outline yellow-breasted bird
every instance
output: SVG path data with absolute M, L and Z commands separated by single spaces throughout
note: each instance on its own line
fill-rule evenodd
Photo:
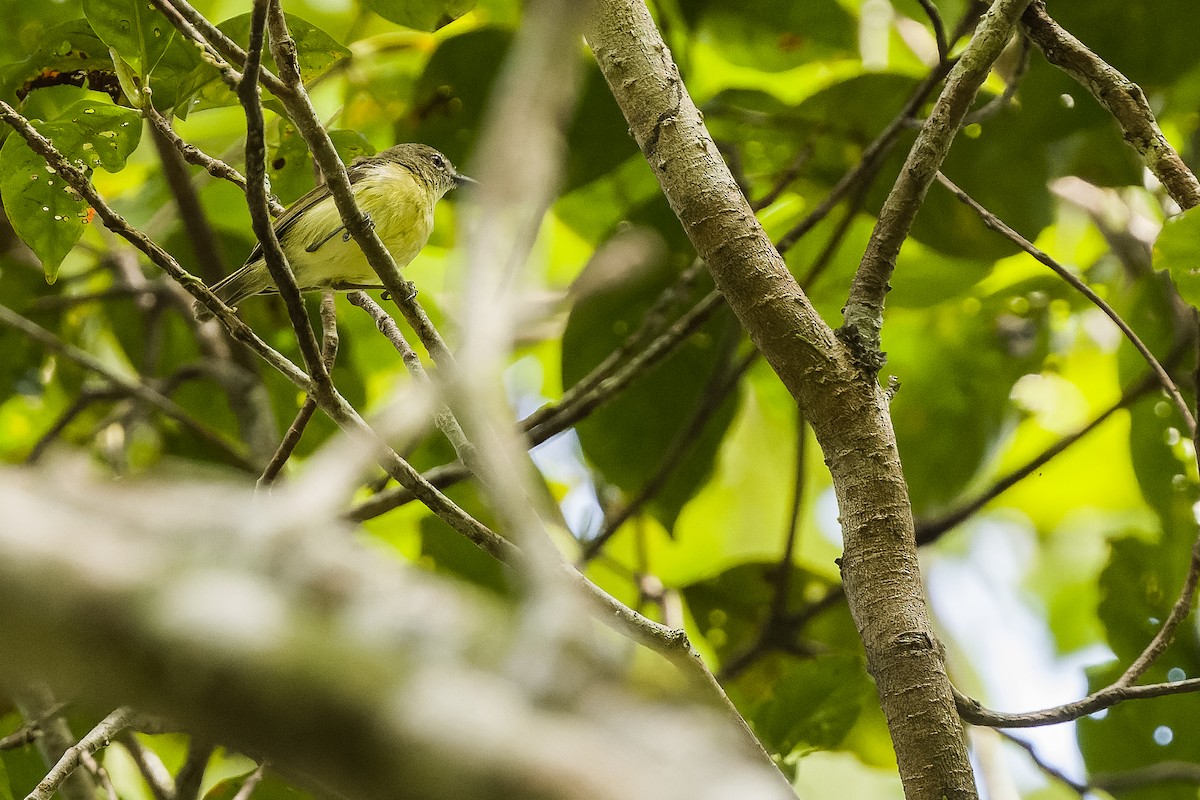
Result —
M 371 156 L 357 158 L 347 169 L 354 197 L 361 210 L 369 216 L 376 231 L 400 268 L 408 265 L 425 245 L 433 228 L 434 205 L 451 189 L 475 181 L 457 172 L 450 160 L 433 148 L 422 144 L 407 143 L 396 145 Z M 377 275 L 343 225 L 329 188 L 319 185 L 292 204 L 274 223 L 274 229 L 301 291 L 381 288 Z M 243 266 L 210 288 L 231 308 L 250 295 L 278 292 L 264 261 L 262 245 L 256 245 Z

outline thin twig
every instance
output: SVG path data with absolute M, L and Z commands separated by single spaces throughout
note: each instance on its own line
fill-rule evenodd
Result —
M 393 318 L 377 303 L 361 290 L 347 294 L 348 301 L 368 313 L 379 331 L 394 347 L 412 378 L 422 384 L 429 385 L 430 379 L 418 355 L 405 338 Z M 477 458 L 476 449 L 468 439 L 460 424 L 449 409 L 443 406 L 434 414 L 434 423 L 450 443 L 461 463 L 473 474 L 477 474 L 476 464 Z
M 932 0 L 917 0 L 929 19 L 934 32 L 940 63 L 946 63 L 949 58 L 950 43 L 947 39 L 945 27 L 939 11 Z
M 1157 386 L 1154 376 L 1149 375 L 1124 392 L 1118 400 L 1078 430 L 1058 440 L 1035 457 L 992 482 L 990 486 L 978 496 L 935 518 L 916 521 L 915 528 L 917 545 L 927 545 L 937 540 L 944 534 L 974 515 L 990 502 L 1046 464 L 1097 428 L 1118 411 L 1131 405 Z
M 116 790 L 106 769 L 95 758 L 92 754 L 85 752 L 80 754 L 80 763 L 95 779 L 97 783 L 104 793 L 107 800 L 119 800 Z
M 1034 0 L 1025 11 L 1021 21 L 1025 31 L 1049 62 L 1058 67 L 1085 87 L 1119 124 L 1127 142 L 1137 150 L 1147 168 L 1159 179 L 1175 201 L 1184 209 L 1200 206 L 1200 182 L 1166 140 L 1140 87 L 1101 59 L 1048 15 L 1043 0 Z
M 258 86 L 259 68 L 261 62 L 270 0 L 255 0 L 252 10 L 246 68 L 237 92 L 247 120 L 246 152 L 247 198 L 253 230 L 262 248 L 264 261 L 277 290 L 284 303 L 304 361 L 319 393 L 328 389 L 329 375 L 322 358 L 320 346 L 308 318 L 303 299 L 273 226 L 268 208 L 268 193 L 266 189 L 266 152 L 263 110 Z
M 689 295 L 704 267 L 703 261 L 695 258 L 691 265 L 681 273 L 677 280 L 661 292 L 643 317 L 637 329 L 623 340 L 621 344 L 564 393 L 555 403 L 545 405 L 526 417 L 521 424 L 527 430 L 547 423 L 567 407 L 577 402 L 614 374 L 625 359 L 635 352 L 647 337 L 655 334 L 667 337 L 667 347 L 656 341 L 649 346 L 665 354 L 684 341 L 661 331 L 667 324 L 668 314 L 684 299 Z
M 884 302 L 897 256 L 928 190 L 981 85 L 1009 40 L 1012 30 L 1030 0 L 996 0 L 981 22 L 966 49 L 950 71 L 944 88 L 916 139 L 893 187 L 884 203 L 862 259 L 855 274 L 843 313 L 844 323 L 837 333 L 851 349 L 860 368 L 873 377 L 885 362 L 879 344 Z
M 873 182 L 876 173 L 865 176 L 853 190 L 847 203 L 843 217 L 839 220 L 822 250 L 814 260 L 807 273 L 799 281 L 802 288 L 806 291 L 810 291 L 815 282 L 831 264 L 862 207 Z
M 34 464 L 44 455 L 46 451 L 76 419 L 94 403 L 105 399 L 118 399 L 126 396 L 124 392 L 109 389 L 105 391 L 90 390 L 85 386 L 73 401 L 59 416 L 47 431 L 41 436 L 30 450 L 25 460 L 25 464 Z
M 694 333 L 718 310 L 723 307 L 723 298 L 714 290 L 622 367 L 607 377 L 602 377 L 602 370 L 596 369 L 565 394 L 559 402 L 539 409 L 519 424 L 533 447 L 569 428 L 616 395 L 652 366 L 671 353 L 675 347 Z M 413 496 L 402 486 L 382 491 L 354 506 L 347 513 L 347 519 L 363 522 L 414 500 Z M 470 471 L 460 464 L 449 464 L 430 470 L 425 477 L 433 485 L 443 488 L 469 477 Z M 575 391 L 584 386 L 591 386 L 585 391 Z M 598 382 L 590 380 L 593 376 L 600 377 Z
M 695 445 L 704 429 L 759 355 L 758 350 L 752 350 L 726 372 L 716 371 L 703 389 L 700 402 L 685 425 L 676 432 L 655 470 L 635 496 L 607 520 L 603 529 L 586 543 L 579 558 L 580 564 L 585 564 L 595 558 L 616 532 L 651 500 L 659 494 L 691 448 Z
M 0 100 L 0 117 L 14 128 L 97 212 L 108 228 L 129 241 L 177 281 L 224 325 L 238 341 L 245 343 L 298 388 L 308 394 L 317 393 L 318 386 L 309 375 L 264 342 L 198 279 L 185 271 L 173 257 L 143 233 L 131 226 L 105 202 L 85 175 L 59 153 L 52 143 L 35 130 L 26 119 L 4 102 Z M 394 477 L 449 525 L 485 551 L 502 560 L 516 558 L 516 550 L 509 542 L 493 532 L 436 489 L 403 459 L 380 441 L 380 464 Z M 379 440 L 358 413 L 331 385 L 320 397 L 319 407 L 342 429 Z
M 215 750 L 215 746 L 210 742 L 193 736 L 189 744 L 187 754 L 183 764 L 176 775 L 174 785 L 174 800 L 196 800 L 200 791 L 205 772 Z
M 1009 76 L 1003 92 L 990 100 L 982 106 L 968 114 L 964 120 L 964 125 L 982 122 L 998 114 L 1011 103 L 1031 62 L 1031 42 L 1028 36 L 1021 36 L 1021 50 L 1018 63 L 1013 73 Z
M 774 185 L 761 197 L 751 203 L 751 208 L 756 212 L 768 207 L 775 202 L 799 175 L 810 159 L 815 149 L 815 143 L 811 139 L 804 144 L 793 160 L 779 177 Z
M 274 482 L 294 451 L 300 440 L 307 425 L 317 408 L 317 400 L 311 395 L 307 395 L 279 445 L 258 480 L 256 486 L 260 491 Z M 335 299 L 332 292 L 327 292 L 323 295 L 320 310 L 323 332 L 321 351 L 326 370 L 332 372 L 339 345 L 339 337 L 337 328 Z
M 246 179 L 236 168 L 217 158 L 205 153 L 193 144 L 183 139 L 172 128 L 169 121 L 160 114 L 153 106 L 148 104 L 144 111 L 147 118 L 155 130 L 174 147 L 187 163 L 203 168 L 206 172 L 215 178 L 231 182 L 245 193 L 247 189 Z M 268 199 L 272 216 L 279 216 L 285 210 L 275 197 L 271 195 Z
M 791 583 L 795 567 L 793 560 L 803 506 L 803 493 L 806 474 L 805 466 L 808 425 L 802 417 L 798 417 L 796 425 L 796 456 L 793 491 L 783 550 L 771 575 L 773 591 L 766 618 L 755 640 L 744 650 L 724 660 L 718 676 L 723 682 L 731 680 L 751 666 L 754 662 L 773 649 L 785 647 L 800 626 L 793 624 L 787 612 Z M 837 596 L 844 599 L 844 594 L 839 591 Z
M 45 158 L 47 162 L 97 213 L 107 228 L 128 241 L 177 282 L 195 299 L 216 316 L 236 340 L 248 346 L 298 387 L 307 390 L 311 381 L 298 367 L 277 351 L 270 347 L 213 294 L 200 280 L 183 269 L 174 257 L 116 213 L 98 193 L 88 177 L 74 164 L 69 161 L 19 113 L 0 99 L 0 118 L 10 125 L 30 146 L 33 151 Z
M 42 734 L 40 725 L 35 723 L 30 723 L 23 726 L 16 731 L 0 738 L 0 751 L 21 748 L 36 741 Z
M 1129 700 L 1143 699 L 1200 692 L 1200 677 L 1175 682 L 1130 686 L 1110 685 L 1077 701 L 1038 711 L 1021 713 L 998 712 L 986 708 L 978 701 L 955 690 L 955 700 L 960 714 L 965 721 L 977 725 L 999 728 L 1021 728 L 1038 727 L 1069 722 Z
M 1032 744 L 1004 730 L 999 730 L 995 733 L 1005 740 L 1019 747 L 1025 751 L 1036 766 L 1043 772 L 1061 782 L 1068 787 L 1082 795 L 1090 791 L 1094 787 L 1075 781 L 1060 770 L 1041 758 Z
M 1150 367 L 1161 385 L 1171 398 L 1187 426 L 1189 437 L 1196 434 L 1196 420 L 1191 410 L 1165 368 L 1132 329 L 1114 309 L 1083 281 L 1029 241 L 976 201 L 939 171 L 935 177 L 940 183 L 977 214 L 988 228 L 1004 236 L 1038 261 L 1049 268 L 1101 310 L 1121 331 Z
M 782 620 L 786 615 L 794 566 L 793 558 L 799 533 L 801 515 L 804 505 L 804 487 L 807 473 L 806 468 L 806 449 L 808 426 L 803 417 L 798 417 L 796 423 L 796 458 L 794 470 L 793 491 L 783 551 L 778 561 L 774 577 L 774 589 L 769 617 L 770 621 Z
M 68 749 L 49 772 L 26 798 L 26 800 L 50 800 L 59 787 L 80 765 L 83 756 L 91 754 L 107 746 L 114 737 L 129 726 L 133 713 L 131 709 L 122 707 L 111 713 L 77 743 Z
M 221 68 L 224 61 L 229 61 L 225 68 L 238 67 L 244 70 L 247 54 L 238 44 L 228 37 L 185 0 L 151 0 L 176 28 L 188 38 L 200 45 L 206 52 L 207 60 Z M 280 78 L 260 64 L 258 68 L 259 82 L 275 95 L 287 91 Z
M 119 743 L 124 747 L 148 786 L 155 800 L 175 800 L 173 780 L 169 772 L 157 754 L 144 746 L 133 732 L 127 730 L 118 737 Z
M 857 165 L 842 176 L 812 212 L 789 230 L 775 244 L 780 253 L 785 253 L 832 211 L 848 193 L 862 182 L 871 178 L 881 167 L 885 158 L 906 126 L 950 68 L 948 64 L 939 64 L 918 85 L 901 110 L 888 125 L 864 150 Z
M 247 776 L 231 800 L 249 800 L 255 789 L 264 777 L 265 762 L 257 767 L 254 771 Z

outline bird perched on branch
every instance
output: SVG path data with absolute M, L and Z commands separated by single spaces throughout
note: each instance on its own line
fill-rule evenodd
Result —
M 347 171 L 355 199 L 400 268 L 408 265 L 425 246 L 433 227 L 434 206 L 449 190 L 475 181 L 457 172 L 450 160 L 433 148 L 422 144 L 408 143 L 396 145 L 373 155 L 356 159 Z M 274 222 L 274 229 L 301 291 L 381 288 L 379 278 L 345 228 L 328 187 L 321 184 L 296 201 Z M 259 245 L 252 250 L 244 266 L 211 287 L 212 291 L 231 308 L 250 295 L 278 292 Z M 196 311 L 203 319 L 212 315 L 200 307 Z

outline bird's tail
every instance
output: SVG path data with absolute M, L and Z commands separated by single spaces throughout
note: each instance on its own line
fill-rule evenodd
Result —
M 266 291 L 271 286 L 265 265 L 261 260 L 242 267 L 212 286 L 211 290 L 227 305 L 234 308 L 246 297 Z M 211 318 L 213 314 L 197 303 L 194 307 L 198 318 L 204 320 Z

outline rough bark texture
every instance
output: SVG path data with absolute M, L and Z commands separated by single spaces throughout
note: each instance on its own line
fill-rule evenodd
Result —
M 873 375 L 884 365 L 884 356 L 880 348 L 884 301 L 897 258 L 927 193 L 981 86 L 1011 37 L 1014 26 L 1030 0 L 997 0 L 981 20 L 970 43 L 948 75 L 946 85 L 922 127 L 881 210 L 851 287 L 849 298 L 843 311 L 845 323 L 838 333 L 854 350 L 860 364 Z
M 1200 205 L 1200 183 L 1162 134 L 1141 88 L 1107 63 L 1054 21 L 1048 14 L 1044 2 L 1037 0 L 1027 8 L 1022 18 L 1024 30 L 1048 61 L 1061 69 L 1080 83 L 1111 113 L 1120 126 L 1125 140 L 1137 150 L 1147 167 L 1160 180 L 1183 210 Z
M 907 797 L 911 800 L 960 800 L 977 797 L 959 717 L 956 712 L 940 648 L 930 626 L 918 567 L 910 505 L 883 391 L 855 365 L 849 352 L 815 311 L 762 230 L 709 135 L 642 0 L 604 0 L 587 24 L 586 35 L 601 69 L 676 214 L 741 323 L 797 401 L 821 443 L 839 501 L 845 553 L 841 564 L 848 602 L 861 635 L 892 736 Z

